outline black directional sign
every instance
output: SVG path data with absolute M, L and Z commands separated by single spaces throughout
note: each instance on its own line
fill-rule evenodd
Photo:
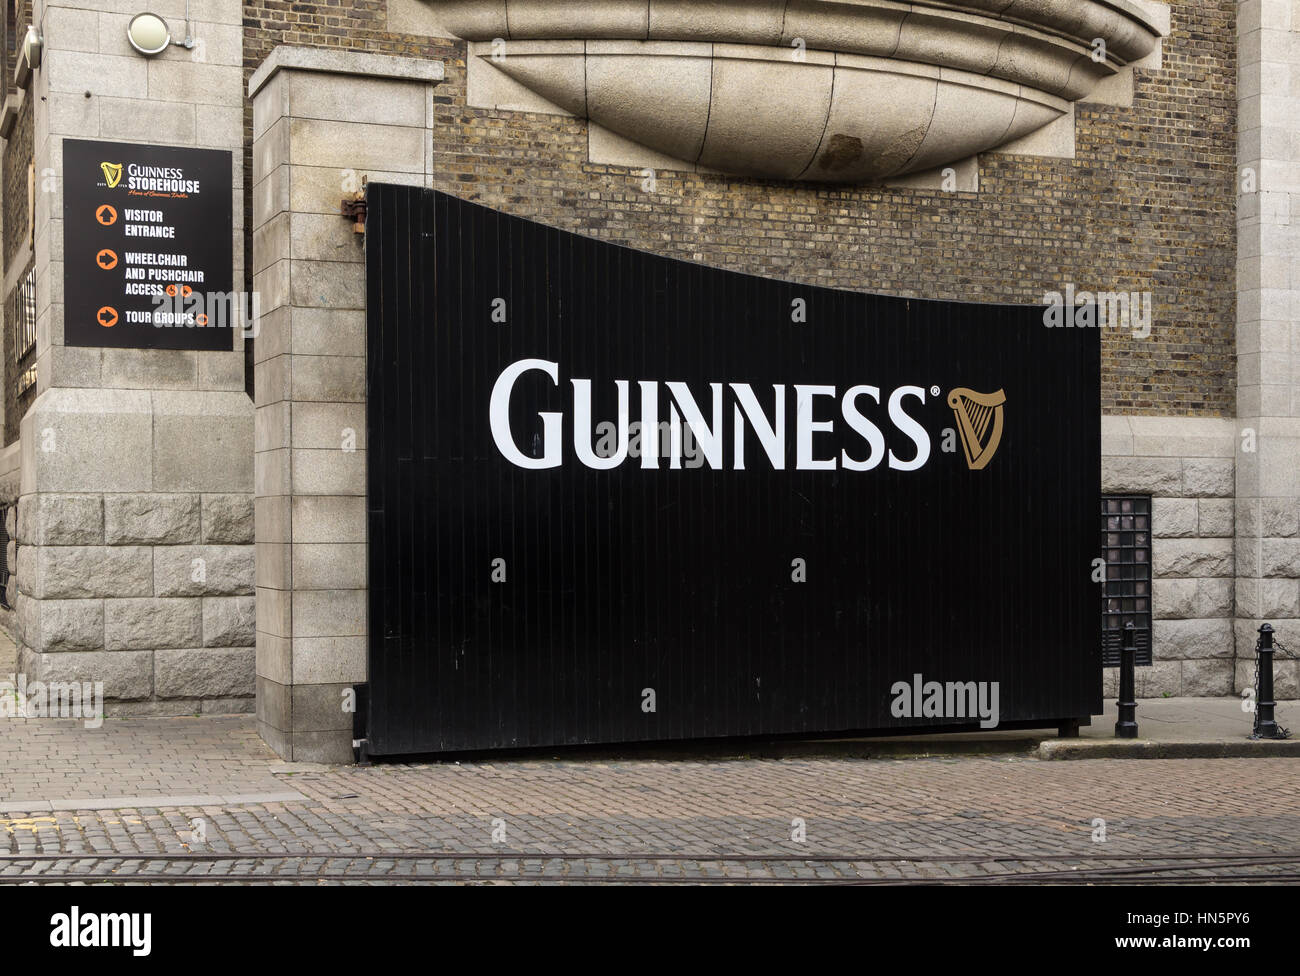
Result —
M 231 153 L 226 151 L 66 139 L 64 143 L 65 344 L 80 346 L 207 350 L 233 349 L 232 329 L 243 325 L 244 296 L 233 292 Z

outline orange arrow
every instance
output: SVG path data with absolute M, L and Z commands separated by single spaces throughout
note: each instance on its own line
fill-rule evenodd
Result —
M 97 319 L 103 327 L 110 328 L 117 324 L 118 320 L 118 313 L 113 307 L 105 306 L 99 309 L 97 313 Z
M 105 226 L 109 226 L 116 222 L 117 216 L 117 211 L 111 205 L 102 205 L 96 212 L 96 218 L 98 222 Z
M 105 270 L 110 270 L 116 267 L 118 262 L 118 256 L 112 249 L 101 249 L 96 256 L 96 261 L 99 267 Z

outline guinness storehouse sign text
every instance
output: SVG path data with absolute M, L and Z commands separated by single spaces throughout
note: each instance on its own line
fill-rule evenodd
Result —
M 839 291 L 719 270 L 585 238 L 424 190 L 371 184 L 367 238 L 370 681 L 357 731 L 374 755 L 566 744 L 914 728 L 973 728 L 979 718 L 892 711 L 896 684 L 915 679 L 998 689 L 998 723 L 1051 724 L 1100 711 L 1098 588 L 1091 578 L 1099 481 L 1099 354 L 1096 331 L 1043 329 L 1040 308 L 918 301 Z
M 220 150 L 69 139 L 63 139 L 63 218 L 65 222 L 65 343 L 72 346 L 156 349 L 233 350 L 233 328 L 245 329 L 249 309 L 245 294 L 233 292 L 232 228 L 233 202 L 231 152 Z

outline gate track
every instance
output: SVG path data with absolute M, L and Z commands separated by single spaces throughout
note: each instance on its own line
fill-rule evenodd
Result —
M 1300 882 L 1300 854 L 1218 856 L 1195 853 L 1125 857 L 936 855 L 915 857 L 832 855 L 804 857 L 735 854 L 471 853 L 428 851 L 339 854 L 309 853 L 254 854 L 222 853 L 89 855 L 85 854 L 0 855 L 0 867 L 49 865 L 57 870 L 0 874 L 0 885 L 128 884 L 197 885 L 230 884 L 319 884 L 472 883 L 667 884 L 766 884 L 876 886 L 880 885 L 1169 884 L 1292 884 Z M 925 865 L 937 872 L 948 865 L 1030 865 L 1039 863 L 1062 865 L 1054 870 L 1013 870 L 980 875 L 908 877 L 864 876 L 863 870 Z M 665 868 L 687 865 L 748 868 L 749 874 L 663 873 Z M 181 866 L 248 865 L 238 873 L 162 873 Z M 801 877 L 774 873 L 782 868 L 832 870 L 835 876 Z M 638 873 L 592 873 L 588 864 L 635 868 Z M 558 871 L 504 870 L 527 863 L 562 868 Z M 407 865 L 407 870 L 392 873 L 397 864 Z M 437 870 L 417 873 L 422 864 Z M 81 871 L 58 871 L 63 864 Z M 752 873 L 756 864 L 764 873 Z

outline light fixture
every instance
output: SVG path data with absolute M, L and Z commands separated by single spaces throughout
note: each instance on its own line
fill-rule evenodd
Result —
M 170 47 L 172 39 L 168 25 L 160 16 L 148 12 L 135 15 L 128 24 L 127 31 L 128 41 L 136 51 L 146 56 L 155 56 Z
M 22 47 L 22 55 L 29 68 L 33 70 L 40 66 L 43 46 L 43 39 L 39 30 L 34 26 L 29 26 Z

